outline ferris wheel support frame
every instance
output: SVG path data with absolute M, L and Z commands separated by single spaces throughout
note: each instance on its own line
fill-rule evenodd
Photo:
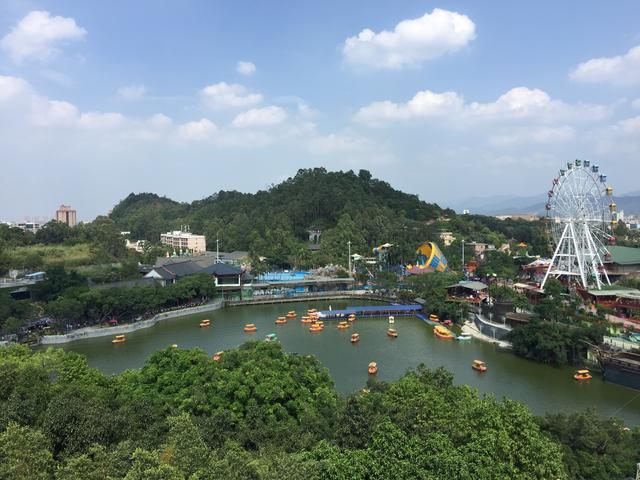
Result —
M 592 275 L 595 279 L 596 287 L 599 291 L 603 285 L 600 271 L 604 272 L 604 279 L 607 285 L 611 285 L 594 240 L 587 225 L 577 226 L 581 236 L 576 235 L 576 226 L 572 220 L 565 224 L 560 240 L 557 245 L 540 287 L 543 289 L 550 275 L 557 277 L 564 275 L 569 276 L 578 276 L 583 287 L 587 289 L 589 285 L 589 280 Z M 585 251 L 578 246 L 584 245 L 588 251 L 583 255 L 579 253 Z M 586 262 L 591 265 L 591 272 L 587 271 Z

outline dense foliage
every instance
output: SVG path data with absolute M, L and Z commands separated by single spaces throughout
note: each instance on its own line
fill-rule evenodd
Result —
M 588 346 L 601 343 L 607 329 L 602 325 L 594 323 L 581 324 L 583 323 L 571 324 L 536 320 L 524 325 L 516 327 L 505 338 L 512 343 L 514 354 L 541 362 L 556 365 L 564 365 L 569 364 L 578 365 L 582 363 L 587 356 Z
M 80 224 L 72 228 L 63 223 L 51 221 L 35 234 L 5 225 L 0 225 L 0 275 L 11 269 L 26 269 L 31 271 L 58 266 L 75 267 L 86 265 L 109 263 L 127 258 L 129 254 L 125 247 L 125 241 L 116 225 L 111 219 L 104 217 L 98 217 L 93 222 Z
M 640 456 L 640 432 L 637 428 L 632 430 L 626 427 L 618 420 L 614 418 L 606 419 L 598 416 L 594 410 L 590 409 L 585 411 L 571 414 L 548 414 L 539 420 L 540 427 L 555 440 L 562 444 L 564 461 L 571 479 L 603 480 L 633 478 L 637 460 Z
M 213 298 L 215 294 L 215 285 L 210 275 L 198 274 L 182 278 L 176 283 L 162 287 L 156 284 L 142 286 L 103 288 L 88 288 L 87 279 L 75 271 L 57 267 L 47 270 L 47 279 L 32 286 L 32 297 L 34 301 L 12 299 L 6 290 L 0 290 L 0 330 L 4 333 L 18 333 L 27 320 L 39 314 L 46 314 L 56 320 L 59 327 L 63 329 L 95 324 L 108 320 L 126 321 L 141 315 L 151 315 L 163 309 L 187 305 L 194 302 L 200 302 Z
M 439 230 L 450 229 L 466 238 L 493 243 L 497 246 L 515 235 L 519 240 L 536 241 L 538 226 L 530 222 L 494 220 L 488 217 L 457 215 L 452 211 L 421 201 L 418 197 L 395 190 L 388 183 L 372 178 L 368 171 L 329 172 L 322 168 L 298 170 L 295 176 L 265 191 L 249 194 L 230 191 L 222 191 L 205 199 L 190 204 L 177 202 L 149 193 L 130 195 L 114 208 L 111 217 L 122 230 L 132 231 L 132 237 L 157 241 L 161 232 L 189 225 L 192 231 L 205 234 L 210 242 L 218 236 L 222 250 L 249 250 L 256 256 L 265 257 L 270 265 L 280 267 L 294 265 L 304 268 L 334 263 L 346 265 L 348 240 L 352 245 L 352 252 L 370 257 L 372 247 L 388 242 L 393 243 L 390 263 L 414 262 L 416 247 L 425 240 L 438 241 Z M 307 249 L 310 226 L 322 229 L 320 251 L 312 254 Z M 458 257 L 459 248 L 450 252 L 454 259 Z
M 526 408 L 517 402 L 480 396 L 468 387 L 453 385 L 452 375 L 442 369 L 431 371 L 421 366 L 394 383 L 370 382 L 369 389 L 340 399 L 327 372 L 313 357 L 285 354 L 277 343 L 251 342 L 223 354 L 219 362 L 212 361 L 202 350 L 165 349 L 154 354 L 141 369 L 107 377 L 88 367 L 83 356 L 58 350 L 33 353 L 23 347 L 14 346 L 0 350 L 0 479 L 191 479 L 434 479 L 457 478 L 494 479 L 514 478 L 531 479 L 568 478 L 560 444 L 547 436 Z M 630 444 L 615 458 L 622 463 L 604 470 L 627 475 L 637 448 Z M 595 446 L 583 445 L 584 455 L 595 456 Z M 565 451 L 565 464 L 573 460 Z M 563 443 L 560 432 L 551 432 Z

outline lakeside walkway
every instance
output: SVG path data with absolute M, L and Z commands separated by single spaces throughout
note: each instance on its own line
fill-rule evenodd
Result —
M 84 339 L 119 335 L 133 332 L 153 326 L 160 321 L 178 317 L 217 310 L 225 307 L 282 303 L 353 298 L 391 302 L 393 299 L 374 294 L 365 290 L 351 290 L 347 291 L 300 293 L 293 297 L 281 295 L 277 296 L 261 296 L 245 300 L 226 300 L 219 299 L 203 305 L 178 309 L 157 314 L 148 319 L 126 324 L 114 326 L 94 326 L 77 329 L 66 334 L 44 335 L 40 338 L 40 344 L 47 345 L 61 344 Z
M 83 339 L 94 338 L 124 334 L 151 327 L 161 321 L 182 316 L 218 310 L 223 307 L 224 303 L 222 300 L 216 300 L 207 304 L 170 311 L 157 314 L 148 319 L 132 323 L 114 326 L 97 326 L 87 327 L 72 331 L 66 334 L 52 335 L 43 335 L 40 339 L 40 344 L 46 345 L 61 344 Z

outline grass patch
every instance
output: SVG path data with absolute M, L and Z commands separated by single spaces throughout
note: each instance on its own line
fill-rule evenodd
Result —
M 94 263 L 95 255 L 91 244 L 87 243 L 72 245 L 34 245 L 17 247 L 12 249 L 8 252 L 10 258 L 11 268 L 19 269 L 24 268 L 34 269 L 39 268 L 46 269 L 55 266 L 62 266 L 67 268 L 71 268 Z

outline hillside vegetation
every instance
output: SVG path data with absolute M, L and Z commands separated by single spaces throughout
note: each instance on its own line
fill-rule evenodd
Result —
M 489 217 L 456 215 L 452 210 L 422 201 L 416 196 L 396 190 L 387 183 L 373 178 L 368 171 L 329 172 L 323 168 L 298 170 L 296 175 L 269 189 L 252 194 L 233 191 L 221 191 L 205 199 L 183 204 L 149 193 L 131 194 L 114 208 L 111 217 L 122 230 L 131 231 L 132 237 L 157 241 L 161 233 L 189 224 L 192 232 L 205 234 L 212 249 L 217 235 L 222 250 L 247 250 L 257 255 L 266 257 L 271 265 L 309 267 L 334 262 L 345 263 L 347 241 L 352 242 L 352 251 L 368 256 L 373 246 L 388 242 L 396 244 L 391 261 L 412 261 L 416 247 L 425 240 L 438 240 L 438 230 L 453 228 L 468 238 L 498 244 L 513 236 L 528 243 L 533 242 L 545 249 L 537 224 L 526 222 L 501 222 Z M 307 249 L 308 230 L 311 226 L 322 229 L 321 252 L 312 257 Z

